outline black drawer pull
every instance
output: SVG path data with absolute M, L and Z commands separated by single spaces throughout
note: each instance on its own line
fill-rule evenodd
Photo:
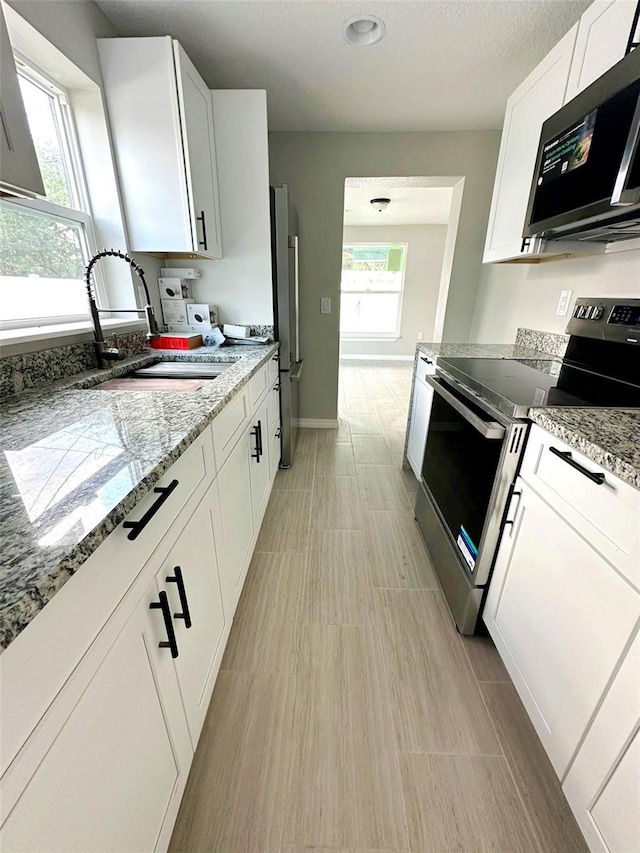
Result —
M 272 390 L 276 392 L 279 392 L 281 388 L 281 386 L 279 382 L 274 385 Z
M 159 495 L 159 497 L 143 516 L 139 521 L 123 521 L 123 528 L 132 530 L 128 535 L 128 540 L 135 540 L 179 484 L 178 480 L 174 479 L 167 487 L 155 487 L 153 491 Z
M 149 609 L 161 609 L 168 639 L 167 641 L 162 641 L 158 644 L 160 648 L 170 648 L 172 658 L 177 658 L 179 653 L 174 630 L 167 595 L 164 590 L 159 593 L 159 601 L 150 603 Z
M 259 428 L 260 427 L 256 426 L 251 429 L 251 435 L 255 437 L 255 447 L 254 452 L 251 453 L 251 457 L 256 459 L 259 464 L 261 453 L 259 435 Z
M 605 481 L 605 477 L 604 473 L 593 473 L 574 460 L 570 451 L 561 451 L 554 447 L 550 446 L 549 451 L 560 458 L 572 467 L 578 471 L 590 480 L 598 485 L 602 485 Z
M 430 359 L 426 358 L 425 356 L 421 356 L 421 360 L 427 364 L 428 365 L 433 365 L 434 362 Z
M 282 430 L 281 427 L 278 427 L 277 429 L 274 437 L 277 439 L 279 439 L 280 438 L 282 434 Z
M 195 218 L 202 223 L 202 228 L 203 240 L 198 242 L 199 245 L 203 246 L 204 250 L 207 250 L 208 246 L 207 245 L 207 240 L 205 218 L 205 213 L 203 209 L 200 215 Z
M 190 614 L 182 572 L 180 566 L 174 567 L 174 574 L 166 577 L 166 583 L 176 583 L 178 590 L 182 612 L 173 614 L 174 619 L 183 619 L 187 629 L 192 626 Z

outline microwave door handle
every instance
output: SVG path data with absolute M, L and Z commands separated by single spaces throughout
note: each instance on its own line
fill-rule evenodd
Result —
M 625 206 L 636 204 L 640 199 L 640 187 L 630 188 L 627 185 L 635 158 L 640 155 L 639 143 L 640 139 L 640 96 L 639 94 L 622 158 L 620 168 L 615 182 L 611 200 L 611 206 Z
M 492 421 L 488 422 L 483 420 L 466 407 L 464 403 L 444 388 L 437 380 L 430 376 L 426 376 L 425 380 L 434 390 L 438 394 L 483 436 L 488 439 L 503 439 L 505 434 L 505 428 L 498 423 Z

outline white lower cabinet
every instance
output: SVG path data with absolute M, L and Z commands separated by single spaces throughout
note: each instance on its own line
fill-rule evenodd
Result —
M 267 394 L 254 416 L 253 425 L 249 432 L 249 444 L 251 464 L 251 483 L 253 516 L 255 530 L 259 529 L 266 507 L 270 492 L 270 485 L 272 481 L 269 451 L 269 398 Z
M 429 421 L 434 392 L 430 385 L 425 382 L 426 376 L 435 374 L 435 361 L 424 356 L 418 356 L 414 384 L 409 432 L 407 446 L 407 458 L 417 479 L 420 480 Z
M 635 640 L 625 658 L 565 779 L 563 789 L 591 850 L 600 853 L 635 853 L 640 850 L 640 635 Z
M 150 604 L 159 600 L 156 585 L 153 581 L 104 658 L 95 662 L 95 672 L 88 686 L 75 687 L 73 676 L 64 688 L 65 694 L 77 690 L 76 703 L 70 703 L 68 695 L 52 705 L 48 713 L 55 716 L 63 706 L 71 709 L 59 719 L 56 737 L 0 830 L 0 848 L 7 853 L 145 853 L 167 849 L 192 756 L 192 748 L 170 650 L 158 646 L 167 638 L 160 610 L 150 610 Z
M 178 656 L 173 659 L 194 750 L 202 727 L 220 663 L 229 626 L 225 618 L 211 512 L 217 510 L 215 504 L 218 500 L 217 483 L 214 483 L 182 532 L 175 546 L 164 560 L 156 576 L 157 590 L 166 592 L 170 611 L 173 616 L 173 628 Z
M 514 522 L 504 535 L 498 554 L 484 612 L 484 619 L 554 767 L 558 776 L 563 777 L 634 631 L 640 617 L 640 595 L 591 544 L 589 526 L 577 530 L 520 477 L 517 482 L 510 512 Z M 599 499 L 594 490 L 593 501 Z M 593 485 L 585 480 L 586 488 Z
M 269 457 L 269 466 L 272 480 L 276 476 L 281 459 L 281 426 L 280 403 L 280 386 L 279 379 L 276 378 L 269 394 L 268 401 L 268 435 Z

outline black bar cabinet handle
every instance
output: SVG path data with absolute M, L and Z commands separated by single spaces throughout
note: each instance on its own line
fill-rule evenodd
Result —
M 179 654 L 177 643 L 173 626 L 171 614 L 167 595 L 165 591 L 159 592 L 159 601 L 150 603 L 149 609 L 161 609 L 168 640 L 159 642 L 159 648 L 170 648 L 172 658 L 177 658 Z
M 548 450 L 553 454 L 557 456 L 597 485 L 602 485 L 605 481 L 605 477 L 604 473 L 594 473 L 590 471 L 573 459 L 570 451 L 561 451 L 551 445 Z
M 429 365 L 433 365 L 433 361 L 425 357 L 426 356 L 421 356 L 421 360 L 427 364 Z
M 174 574 L 166 577 L 166 583 L 176 583 L 181 604 L 182 612 L 173 614 L 173 618 L 178 619 L 183 619 L 187 629 L 191 627 L 192 625 L 184 581 L 180 565 L 174 568 Z
M 276 392 L 279 392 L 281 388 L 281 386 L 279 382 L 274 385 L 272 390 Z
M 202 209 L 200 215 L 195 218 L 202 223 L 202 229 L 203 239 L 202 241 L 198 241 L 201 246 L 207 251 L 207 240 L 205 218 L 205 213 Z
M 258 420 L 258 427 L 257 425 L 258 433 L 257 437 L 258 439 L 258 448 L 261 457 L 264 453 L 263 450 L 263 442 L 262 425 L 261 420 Z
M 260 462 L 260 446 L 258 436 L 258 427 L 256 426 L 251 429 L 251 435 L 255 437 L 255 448 L 251 455 L 252 458 L 255 458 L 258 463 Z
M 277 429 L 274 437 L 276 438 L 280 438 L 282 434 L 282 430 L 281 427 L 278 427 Z
M 179 484 L 179 480 L 175 479 L 165 487 L 155 487 L 153 491 L 160 495 L 139 521 L 123 521 L 123 528 L 130 529 L 128 536 L 128 540 L 135 540 L 172 493 Z

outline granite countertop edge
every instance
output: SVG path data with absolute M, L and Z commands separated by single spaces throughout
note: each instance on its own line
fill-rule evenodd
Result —
M 240 373 L 237 377 L 227 376 L 234 382 L 217 401 L 212 401 L 211 407 L 176 444 L 163 454 L 152 468 L 146 472 L 121 500 L 76 544 L 41 576 L 36 584 L 18 588 L 14 597 L 6 592 L 0 598 L 0 654 L 7 648 L 54 596 L 81 567 L 191 444 L 201 435 L 217 416 L 279 348 L 278 343 L 261 346 L 264 351 L 259 359 L 255 348 L 235 347 L 219 353 L 193 351 L 189 352 L 156 351 L 131 357 L 107 370 L 94 370 L 80 376 L 70 377 L 53 383 L 46 391 L 47 397 L 70 392 L 93 392 L 94 386 L 109 379 L 119 377 L 135 368 L 145 366 L 162 360 L 175 361 L 225 362 L 232 356 L 235 362 L 228 370 Z M 42 389 L 26 391 L 5 399 L 5 404 L 15 400 L 28 407 L 30 399 L 42 399 Z M 252 357 L 248 364 L 246 356 Z

